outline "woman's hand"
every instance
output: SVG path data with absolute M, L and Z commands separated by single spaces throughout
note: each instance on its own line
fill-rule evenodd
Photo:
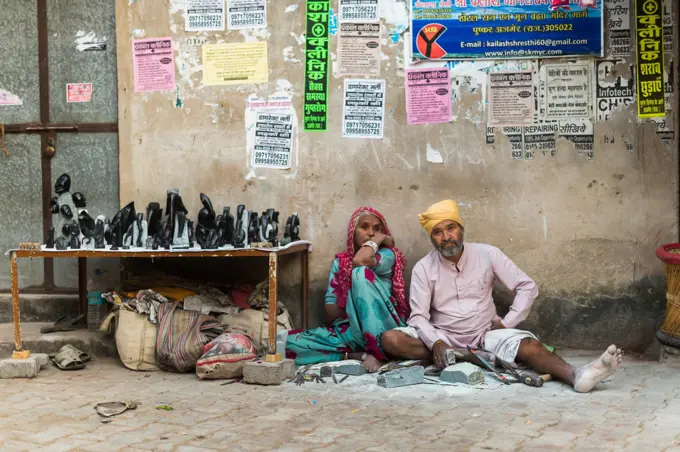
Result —
M 373 356 L 371 355 L 366 355 L 366 359 L 363 361 L 363 365 L 367 371 L 367 372 L 371 373 L 375 373 L 385 364 L 381 361 L 380 361 Z
M 373 236 L 372 241 L 375 243 L 380 247 L 381 246 L 390 247 L 394 247 L 395 242 L 394 241 L 394 240 L 391 236 L 378 232 Z

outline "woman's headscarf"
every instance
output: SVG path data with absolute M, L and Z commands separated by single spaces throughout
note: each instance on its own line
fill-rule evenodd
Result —
M 353 259 L 356 252 L 354 236 L 361 214 L 371 214 L 377 217 L 381 221 L 384 228 L 384 234 L 392 236 L 383 215 L 376 210 L 370 207 L 360 207 L 354 211 L 349 221 L 347 235 L 347 250 L 337 254 L 336 257 L 339 262 L 339 268 L 335 275 L 333 284 L 337 298 L 337 304 L 340 308 L 345 309 L 346 305 L 348 293 L 351 288 L 351 284 L 353 264 Z M 392 293 L 391 300 L 399 316 L 406 322 L 410 313 L 410 308 L 409 303 L 405 296 L 405 284 L 403 275 L 405 267 L 405 256 L 395 247 L 388 247 L 395 253 L 395 262 L 392 274 Z

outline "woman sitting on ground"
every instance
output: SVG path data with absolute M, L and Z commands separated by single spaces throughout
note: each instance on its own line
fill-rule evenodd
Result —
M 386 358 L 381 342 L 381 334 L 396 327 L 405 326 L 410 312 L 409 303 L 405 296 L 403 274 L 405 266 L 405 259 L 402 253 L 396 248 L 384 218 L 377 210 L 367 207 L 361 207 L 354 212 L 349 222 L 347 237 L 347 250 L 337 255 L 332 265 L 325 300 L 326 326 L 304 331 L 289 331 L 286 347 L 286 355 L 300 365 L 359 358 L 368 372 L 375 372 L 383 365 Z

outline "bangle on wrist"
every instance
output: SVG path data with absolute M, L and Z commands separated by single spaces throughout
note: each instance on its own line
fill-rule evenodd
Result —
M 361 356 L 361 361 L 365 361 L 366 360 L 368 356 L 367 353 L 363 353 L 362 358 Z
M 371 241 L 368 241 L 361 246 L 363 247 L 367 246 L 373 249 L 374 253 L 377 253 L 379 248 L 377 244 L 375 242 Z
M 445 342 L 443 340 L 437 340 L 432 346 L 432 350 L 438 345 L 436 344 L 443 343 Z

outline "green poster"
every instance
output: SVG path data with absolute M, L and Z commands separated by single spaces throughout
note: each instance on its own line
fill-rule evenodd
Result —
M 304 106 L 303 131 L 327 131 L 328 85 L 329 55 L 329 38 L 330 0 L 306 0 L 306 46 Z

